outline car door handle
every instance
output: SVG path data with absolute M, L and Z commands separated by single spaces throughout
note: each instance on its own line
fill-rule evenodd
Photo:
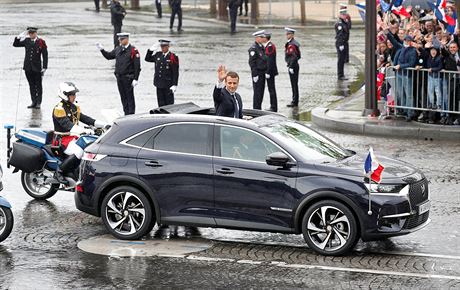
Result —
M 144 164 L 149 167 L 162 167 L 162 166 L 158 161 L 154 160 L 149 160 L 151 161 L 146 161 Z
M 228 168 L 222 168 L 215 171 L 219 172 L 217 173 L 226 174 L 234 174 L 235 172 Z

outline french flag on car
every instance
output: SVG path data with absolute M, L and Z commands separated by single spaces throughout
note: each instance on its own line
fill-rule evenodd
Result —
M 364 170 L 367 176 L 370 176 L 371 180 L 377 183 L 381 183 L 381 176 L 384 169 L 384 168 L 378 161 L 374 154 L 373 149 L 374 148 L 370 147 L 369 152 L 365 161 L 364 168 Z

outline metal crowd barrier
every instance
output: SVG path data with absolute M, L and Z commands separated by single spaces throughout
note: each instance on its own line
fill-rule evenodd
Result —
M 395 70 L 393 66 L 385 68 L 385 81 L 382 83 L 387 87 L 382 87 L 386 93 L 386 100 L 385 105 L 386 115 L 394 114 L 399 115 L 412 111 L 414 115 L 418 115 L 423 111 L 431 111 L 438 112 L 442 114 L 460 114 L 460 72 L 456 71 L 444 71 L 430 73 L 428 69 L 421 69 L 411 68 Z M 390 112 L 391 107 L 394 111 Z

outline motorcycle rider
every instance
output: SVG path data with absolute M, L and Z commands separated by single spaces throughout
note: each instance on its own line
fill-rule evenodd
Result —
M 60 183 L 68 185 L 69 182 L 65 179 L 66 174 L 73 172 L 77 168 L 84 153 L 84 148 L 88 145 L 84 139 L 79 137 L 81 134 L 93 134 L 92 130 L 79 126 L 79 122 L 98 128 L 106 127 L 105 123 L 94 119 L 82 113 L 79 106 L 76 103 L 76 94 L 80 90 L 71 82 L 64 82 L 59 85 L 59 91 L 58 95 L 62 100 L 53 108 L 54 137 L 53 140 L 53 145 L 61 145 L 64 149 L 65 158 L 58 168 L 55 174 L 55 179 Z

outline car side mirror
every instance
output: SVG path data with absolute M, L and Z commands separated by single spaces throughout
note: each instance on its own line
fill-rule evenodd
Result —
M 291 161 L 290 159 L 285 153 L 281 152 L 275 152 L 266 156 L 266 162 L 268 165 L 286 168 L 292 167 L 294 164 L 289 161 Z

